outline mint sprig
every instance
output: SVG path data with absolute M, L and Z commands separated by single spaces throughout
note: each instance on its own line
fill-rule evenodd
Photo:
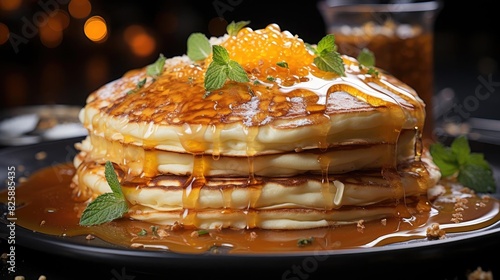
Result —
M 368 69 L 367 73 L 374 76 L 378 76 L 379 72 L 376 70 L 375 65 L 376 60 L 375 57 L 374 53 L 370 50 L 366 48 L 363 48 L 360 52 L 357 57 L 358 62 L 359 62 L 361 67 L 367 67 Z
M 328 34 L 321 39 L 318 43 L 316 47 L 309 45 L 308 44 L 308 48 L 313 51 L 316 56 L 313 61 L 318 68 L 323 71 L 332 72 L 336 73 L 341 76 L 345 76 L 345 67 L 341 55 L 337 51 L 337 47 L 335 43 L 335 36 L 332 34 Z
M 128 91 L 127 94 L 132 94 L 139 91 L 142 87 L 143 88 L 146 82 L 146 78 L 145 78 L 141 80 L 137 83 L 137 84 L 135 88 Z
M 99 225 L 122 217 L 128 210 L 128 205 L 123 194 L 122 190 L 113 166 L 111 162 L 107 161 L 105 164 L 105 178 L 110 187 L 112 192 L 105 193 L 100 195 L 88 205 L 83 212 L 79 222 L 80 225 L 85 226 Z
M 246 72 L 243 68 L 239 63 L 235 61 L 230 59 L 228 51 L 224 47 L 217 45 L 212 46 L 213 59 L 206 71 L 204 80 L 204 84 L 205 90 L 209 92 L 223 87 L 228 79 L 232 81 L 241 82 L 248 82 L 250 81 Z
M 166 58 L 163 54 L 160 54 L 158 58 L 155 62 L 151 64 L 146 67 L 146 73 L 149 77 L 150 76 L 155 80 L 163 73 L 165 64 Z
M 285 61 L 279 61 L 281 62 L 277 62 L 276 65 L 283 68 L 289 68 L 288 63 Z
M 226 30 L 228 35 L 232 36 L 236 36 L 240 30 L 249 24 L 250 24 L 250 21 L 242 21 L 236 22 L 232 21 L 231 23 L 227 25 Z
M 146 67 L 146 74 L 151 77 L 152 77 L 153 81 L 157 80 L 159 76 L 163 73 L 166 59 L 164 55 L 160 54 L 158 58 L 155 62 L 151 64 Z M 141 90 L 145 85 L 146 84 L 147 78 L 143 78 L 137 83 L 135 88 L 128 91 L 127 94 L 128 95 L 135 93 Z
M 434 162 L 439 168 L 443 178 L 447 178 L 455 176 L 458 182 L 478 192 L 493 192 L 496 190 L 495 179 L 494 180 L 492 169 L 488 162 L 484 159 L 484 155 L 480 153 L 472 153 L 467 138 L 464 136 L 460 136 L 455 138 L 449 147 L 445 147 L 442 143 L 433 143 L 430 147 L 430 152 Z
M 357 57 L 358 62 L 362 65 L 367 67 L 371 67 L 375 66 L 375 57 L 373 52 L 366 48 L 363 48 L 359 53 Z
M 204 34 L 200 33 L 193 33 L 188 37 L 187 44 L 187 54 L 189 58 L 193 61 L 198 61 L 206 59 L 212 52 L 212 48 L 210 43 L 208 39 Z

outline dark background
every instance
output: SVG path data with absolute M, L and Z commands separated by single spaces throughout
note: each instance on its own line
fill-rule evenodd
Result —
M 61 40 L 48 46 L 41 41 L 41 31 L 36 30 L 15 47 L 9 40 L 3 40 L 0 28 L 0 105 L 0 109 L 26 105 L 49 104 L 59 104 L 84 105 L 87 95 L 105 83 L 118 78 L 130 69 L 144 66 L 154 61 L 162 52 L 166 57 L 185 54 L 187 37 L 194 32 L 202 32 L 209 36 L 221 36 L 228 21 L 250 20 L 252 29 L 264 28 L 268 23 L 278 23 L 282 29 L 298 35 L 307 42 L 317 42 L 326 32 L 324 21 L 317 7 L 317 1 L 302 1 L 298 3 L 291 1 L 214 0 L 208 1 L 105 1 L 90 1 L 91 9 L 86 17 L 79 19 L 71 16 L 68 3 L 78 4 L 87 0 L 53 0 L 29 1 L 15 0 L 10 3 L 20 2 L 15 8 L 5 6 L 8 1 L 0 0 L 0 25 L 7 26 L 11 34 L 22 36 L 25 22 L 36 23 L 37 17 L 55 7 L 70 20 L 59 34 Z M 480 84 L 478 77 L 500 82 L 498 71 L 500 40 L 498 33 L 498 14 L 491 1 L 477 0 L 465 5 L 460 1 L 446 0 L 435 22 L 435 93 L 449 87 L 457 96 L 457 104 L 467 102 L 466 97 L 474 95 L 476 87 Z M 142 27 L 147 38 L 155 42 L 155 47 L 145 56 L 135 56 L 123 35 L 129 25 L 138 25 Z M 96 15 L 102 16 L 106 20 L 108 31 L 107 39 L 101 43 L 94 43 L 85 36 L 83 29 L 86 19 Z M 500 102 L 498 85 L 494 85 L 487 101 L 474 104 L 475 108 L 469 116 L 497 118 L 498 114 L 496 108 Z

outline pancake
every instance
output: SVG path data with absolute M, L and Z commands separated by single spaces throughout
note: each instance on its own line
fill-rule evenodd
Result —
M 143 147 L 185 153 L 242 156 L 250 156 L 306 149 L 322 148 L 352 142 L 396 144 L 400 133 L 403 129 L 422 130 L 425 115 L 424 104 L 412 89 L 391 76 L 383 74 L 376 78 L 370 77 L 353 58 L 342 56 L 347 71 L 344 77 L 317 69 L 312 63 L 314 56 L 308 52 L 305 43 L 274 25 L 257 32 L 241 32 L 236 36 L 227 38 L 220 43 L 232 50 L 231 57 L 238 59 L 254 77 L 251 84 L 230 82 L 216 93 L 205 97 L 206 91 L 203 86 L 204 72 L 209 61 L 195 63 L 186 56 L 176 57 L 166 60 L 164 73 L 153 82 L 144 69 L 130 71 L 121 78 L 109 83 L 90 95 L 79 117 L 91 134 L 111 140 Z M 278 37 L 282 44 L 296 46 L 269 62 L 261 58 L 251 58 L 251 46 L 238 47 L 238 42 L 256 40 L 261 37 Z M 128 94 L 138 83 L 146 78 L 145 85 L 139 92 Z M 287 61 L 290 66 L 284 70 L 274 65 L 278 60 Z M 271 72 L 274 82 L 268 82 Z
M 258 156 L 253 156 L 250 163 L 247 157 L 239 156 L 216 156 L 208 155 L 203 158 L 204 166 L 204 176 L 247 176 L 251 167 L 255 175 L 279 177 L 296 175 L 306 173 L 314 173 L 319 174 L 326 171 L 332 174 L 339 174 L 357 170 L 372 169 L 379 169 L 385 164 L 392 160 L 392 146 L 381 143 L 372 144 L 359 143 L 332 147 L 325 150 L 311 149 L 269 154 Z M 141 146 L 129 145 L 116 141 L 109 141 L 102 137 L 92 135 L 84 139 L 79 147 L 82 152 L 78 160 L 101 162 L 105 159 L 116 163 L 131 176 L 139 176 L 143 174 L 156 174 L 191 175 L 194 165 L 194 157 L 188 153 L 181 153 L 155 149 L 144 150 Z M 398 140 L 398 162 L 413 157 L 414 137 L 414 131 L 404 131 Z
M 408 162 L 399 166 L 398 172 L 391 177 L 376 171 L 361 171 L 329 176 L 327 181 L 320 175 L 307 175 L 277 178 L 273 177 L 255 177 L 253 182 L 249 182 L 248 177 L 208 177 L 196 180 L 188 176 L 165 175 L 147 179 L 127 178 L 126 174 L 118 168 L 122 183 L 122 188 L 126 198 L 132 206 L 129 214 L 132 218 L 165 225 L 181 222 L 184 226 L 199 228 L 248 228 L 257 227 L 267 229 L 296 229 L 303 228 L 307 225 L 335 225 L 379 218 L 385 216 L 407 215 L 416 211 L 416 206 L 425 207 L 428 189 L 435 185 L 440 177 L 440 172 L 432 162 L 425 158 L 422 162 Z M 104 165 L 91 163 L 80 169 L 77 186 L 89 186 L 94 196 L 111 191 L 104 175 Z M 428 172 L 418 173 L 423 166 Z M 302 212 L 308 217 L 301 217 Z M 83 191 L 76 187 L 75 191 Z
M 129 71 L 122 77 L 103 86 L 90 94 L 79 118 L 90 134 L 77 147 L 79 153 L 73 160 L 77 169 L 72 186 L 75 199 L 90 202 L 111 190 L 104 174 L 104 164 L 111 161 L 120 179 L 121 187 L 130 208 L 126 217 L 163 225 L 182 224 L 185 228 L 225 228 L 299 229 L 321 227 L 397 216 L 407 217 L 418 211 L 429 211 L 427 191 L 439 181 L 439 171 L 422 147 L 420 138 L 425 118 L 425 105 L 414 90 L 380 68 L 375 75 L 353 57 L 339 55 L 344 74 L 322 70 L 315 63 L 316 54 L 298 37 L 272 24 L 263 29 L 253 30 L 247 27 L 234 34 L 210 39 L 211 46 L 224 46 L 232 60 L 239 64 L 249 78 L 247 82 L 227 80 L 221 88 L 208 91 L 205 87 L 205 75 L 214 59 L 212 55 L 196 60 L 184 55 L 166 59 L 159 75 L 153 77 L 146 67 Z

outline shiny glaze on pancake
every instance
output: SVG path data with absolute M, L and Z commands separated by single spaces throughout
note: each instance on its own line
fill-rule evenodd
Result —
M 91 95 L 89 105 L 98 107 L 105 114 L 126 118 L 128 122 L 151 122 L 163 125 L 179 125 L 188 124 L 215 125 L 241 122 L 247 127 L 270 125 L 278 121 L 299 118 L 306 118 L 301 125 L 319 124 L 327 121 L 328 115 L 363 110 L 373 110 L 379 107 L 390 107 L 396 117 L 401 118 L 401 124 L 409 116 L 416 118 L 418 128 L 423 125 L 424 105 L 413 90 L 382 70 L 377 78 L 367 73 L 367 67 L 360 67 L 355 59 L 343 55 L 347 76 L 341 77 L 334 73 L 319 70 L 313 63 L 314 55 L 306 48 L 306 44 L 300 39 L 280 30 L 278 26 L 272 24 L 261 30 L 254 31 L 246 27 L 235 36 L 230 36 L 220 44 L 229 50 L 231 59 L 239 62 L 247 72 L 251 81 L 247 83 L 227 82 L 223 88 L 214 91 L 207 96 L 203 85 L 205 71 L 211 61 L 211 56 L 202 61 L 194 62 L 184 57 L 167 63 L 163 73 L 156 81 L 146 75 L 145 69 L 132 70 L 120 80 Z M 137 83 L 147 77 L 145 87 L 132 94 L 126 94 L 135 88 Z M 335 97 L 338 92 L 347 93 L 355 98 Z M 275 65 L 281 61 L 286 61 L 290 67 L 286 68 Z M 245 43 L 254 40 L 253 44 Z M 270 82 L 269 76 L 275 80 Z

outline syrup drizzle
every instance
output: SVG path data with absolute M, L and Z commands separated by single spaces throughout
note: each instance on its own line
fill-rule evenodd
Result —
M 254 80 L 268 82 L 246 84 L 229 82 L 222 88 L 206 97 L 204 87 L 204 73 L 210 62 L 210 57 L 196 64 L 183 62 L 173 65 L 167 65 L 166 71 L 156 80 L 133 94 L 127 94 L 129 88 L 134 88 L 137 82 L 145 77 L 145 69 L 128 72 L 123 80 L 113 83 L 92 95 L 89 101 L 89 108 L 94 103 L 100 104 L 99 109 L 106 114 L 95 114 L 89 125 L 86 119 L 84 123 L 94 135 L 133 145 L 142 145 L 144 149 L 141 180 L 136 180 L 129 166 L 134 162 L 126 161 L 116 162 L 126 175 L 125 182 L 130 181 L 141 187 L 159 175 L 157 158 L 153 152 L 161 142 L 148 139 L 158 134 L 160 124 L 179 128 L 176 135 L 185 152 L 193 156 L 193 167 L 183 186 L 183 213 L 179 222 L 187 227 L 199 224 L 196 218 L 200 193 L 206 183 L 207 156 L 217 159 L 227 154 L 220 140 L 226 125 L 243 124 L 245 139 L 240 140 L 246 144 L 245 150 L 248 161 L 248 175 L 247 186 L 251 191 L 246 211 L 247 229 L 259 224 L 254 209 L 260 197 L 263 182 L 255 174 L 255 158 L 263 151 L 259 144 L 259 137 L 263 137 L 261 128 L 281 119 L 303 117 L 318 128 L 317 135 L 318 162 L 321 167 L 321 191 L 327 210 L 341 207 L 344 186 L 334 182 L 336 177 L 329 173 L 330 159 L 322 155 L 335 140 L 335 124 L 331 123 L 330 114 L 336 113 L 329 102 L 337 94 L 346 93 L 372 108 L 387 111 L 391 116 L 380 141 L 385 144 L 388 154 L 380 174 L 392 185 L 396 206 L 396 216 L 407 218 L 413 215 L 399 199 L 405 195 L 398 169 L 397 154 L 399 136 L 404 126 L 414 127 L 417 138 L 415 146 L 415 161 L 420 161 L 422 153 L 420 139 L 423 126 L 423 105 L 414 92 L 405 85 L 383 72 L 376 78 L 366 73 L 355 60 L 346 56 L 342 57 L 346 67 L 346 77 L 340 77 L 333 73 L 321 71 L 313 63 L 314 55 L 308 51 L 302 40 L 286 32 L 282 32 L 277 25 L 271 24 L 264 29 L 256 31 L 246 28 L 221 43 L 230 53 L 231 58 L 239 62 Z M 225 209 L 230 204 L 234 190 L 224 187 L 223 192 Z M 111 156 L 103 154 L 102 158 L 90 158 L 86 160 L 101 162 Z M 278 67 L 275 63 L 286 60 L 288 68 Z M 417 174 L 425 174 L 425 166 L 414 169 Z M 113 125 L 107 116 L 112 116 Z M 93 142 L 98 138 L 90 136 Z M 273 78 L 274 82 L 269 82 L 269 77 Z
M 35 172 L 25 181 L 19 184 L 16 189 L 16 196 L 18 203 L 16 214 L 18 225 L 36 232 L 67 237 L 93 235 L 115 245 L 148 250 L 163 250 L 182 253 L 207 253 L 215 246 L 229 248 L 227 254 L 254 254 L 306 252 L 316 253 L 322 251 L 376 247 L 394 243 L 426 238 L 426 228 L 434 223 L 440 223 L 440 228 L 444 229 L 449 239 L 453 233 L 464 233 L 482 229 L 498 224 L 500 220 L 500 203 L 496 198 L 464 192 L 463 188 L 455 186 L 450 182 L 445 181 L 441 182 L 446 188 L 445 198 L 431 204 L 424 198 L 418 201 L 416 209 L 421 208 L 423 210 L 412 214 L 410 219 L 401 219 L 396 216 L 364 223 L 362 231 L 357 225 L 334 226 L 302 230 L 293 230 L 277 231 L 254 229 L 237 230 L 233 229 L 209 230 L 210 234 L 202 235 L 193 234 L 193 229 L 188 227 L 171 228 L 166 226 L 158 226 L 157 231 L 166 231 L 168 235 L 154 235 L 150 223 L 124 218 L 99 226 L 85 227 L 78 225 L 79 215 L 87 205 L 84 201 L 79 202 L 72 199 L 72 190 L 69 186 L 76 171 L 70 162 L 44 168 Z M 196 216 L 192 210 L 184 210 L 183 220 L 190 224 L 197 224 Z M 250 227 L 257 222 L 255 212 L 248 209 L 246 222 Z M 297 246 L 298 239 L 314 237 L 312 246 L 302 247 Z M 0 203 L 7 203 L 9 193 L 5 190 L 0 193 Z M 401 212 L 400 216 L 406 216 L 404 206 L 394 210 Z M 146 230 L 147 235 L 138 235 L 142 230 Z M 456 222 L 457 213 L 460 213 L 461 220 Z M 457 201 L 464 201 L 458 206 Z

